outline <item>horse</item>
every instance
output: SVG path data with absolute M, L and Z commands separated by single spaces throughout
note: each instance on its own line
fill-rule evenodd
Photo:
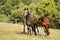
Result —
M 31 36 L 31 32 L 32 32 L 36 33 L 34 34 L 37 35 L 36 31 L 36 27 L 39 34 L 39 31 L 37 25 L 37 21 L 35 16 L 31 16 L 28 10 L 28 8 L 24 8 L 23 14 L 24 18 L 24 25 L 23 32 L 25 32 L 25 25 L 27 25 L 28 34 L 29 32 Z
M 48 36 L 50 34 L 49 29 L 49 27 L 50 23 L 48 18 L 45 13 L 45 11 L 44 9 L 41 13 L 41 23 L 43 27 L 45 34 L 46 35 Z

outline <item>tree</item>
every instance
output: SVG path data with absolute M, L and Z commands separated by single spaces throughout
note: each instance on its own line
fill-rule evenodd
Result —
M 31 3 L 31 1 L 33 0 L 22 0 L 22 2 L 26 5 L 32 4 Z

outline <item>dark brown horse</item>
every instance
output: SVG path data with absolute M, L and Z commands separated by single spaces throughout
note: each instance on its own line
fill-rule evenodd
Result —
M 39 32 L 37 25 L 37 21 L 35 16 L 31 16 L 28 10 L 28 8 L 25 8 L 23 12 L 24 20 L 24 29 L 23 29 L 25 33 L 25 23 L 27 25 L 28 33 L 29 33 L 31 34 L 32 30 L 35 34 L 36 35 L 37 35 L 36 31 L 36 27 L 38 32 Z
M 41 14 L 42 20 L 41 21 L 45 34 L 45 35 L 49 35 L 50 34 L 49 29 L 49 25 L 50 23 L 48 18 L 45 14 L 45 10 L 43 10 Z

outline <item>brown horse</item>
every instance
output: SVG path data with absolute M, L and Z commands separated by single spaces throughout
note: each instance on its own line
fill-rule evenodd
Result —
M 28 8 L 25 8 L 23 12 L 24 20 L 24 29 L 23 29 L 25 33 L 25 23 L 27 25 L 28 33 L 32 34 L 31 33 L 32 30 L 35 34 L 36 35 L 37 35 L 36 31 L 36 27 L 38 32 L 39 32 L 37 25 L 37 21 L 35 16 L 31 16 L 28 10 Z
M 41 14 L 42 20 L 41 21 L 45 34 L 45 35 L 49 35 L 50 34 L 49 29 L 49 24 L 50 24 L 49 20 L 45 14 L 45 10 L 43 10 Z

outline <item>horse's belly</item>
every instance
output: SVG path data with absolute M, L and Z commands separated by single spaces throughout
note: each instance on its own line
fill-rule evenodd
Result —
M 32 23 L 28 22 L 26 23 L 29 25 Z
M 31 25 L 33 25 L 37 22 L 33 20 L 30 20 L 26 22 L 28 23 L 26 24 Z

